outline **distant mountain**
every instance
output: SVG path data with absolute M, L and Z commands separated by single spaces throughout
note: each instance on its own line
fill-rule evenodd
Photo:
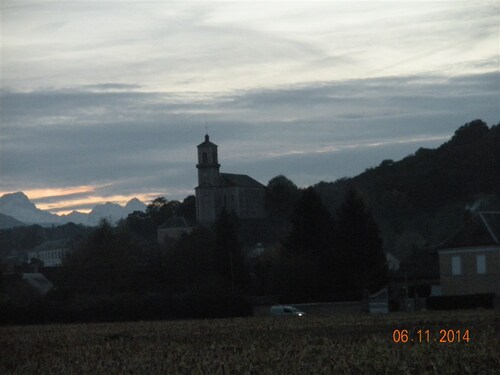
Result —
M 70 222 L 92 226 L 97 226 L 102 219 L 105 219 L 112 223 L 115 223 L 121 219 L 126 217 L 131 213 L 135 211 L 145 211 L 147 205 L 142 202 L 137 198 L 133 198 L 123 206 L 111 202 L 107 202 L 103 204 L 98 204 L 87 214 L 76 211 L 74 211 L 69 214 L 60 216 L 64 223 Z
M 63 223 L 67 223 L 71 222 L 76 224 L 80 224 L 87 225 L 88 221 L 88 216 L 86 213 L 82 213 L 74 210 L 70 213 L 65 215 L 60 215 L 61 221 Z
M 37 208 L 23 192 L 8 193 L 0 197 L 0 213 L 11 219 L 19 222 L 19 225 L 34 224 L 46 225 L 59 224 L 65 224 L 71 222 L 90 226 L 94 226 L 98 225 L 101 219 L 106 219 L 112 223 L 116 223 L 120 219 L 125 218 L 131 213 L 135 211 L 145 211 L 147 206 L 137 198 L 133 198 L 123 206 L 109 202 L 97 205 L 87 214 L 76 211 L 73 211 L 66 215 L 56 215 L 46 211 Z M 0 218 L 0 229 L 4 221 L 8 227 L 16 226 L 14 221 Z
M 114 223 L 120 219 L 127 216 L 127 214 L 124 207 L 114 203 L 107 202 L 105 203 L 96 205 L 88 215 L 88 225 L 94 226 L 99 224 L 99 220 L 105 219 L 113 223 Z
M 59 216 L 37 208 L 22 191 L 13 193 L 6 194 L 0 197 L 0 213 L 7 215 L 27 224 L 58 224 L 60 220 Z
M 140 211 L 144 212 L 146 210 L 147 206 L 147 205 L 142 202 L 138 199 L 137 198 L 133 198 L 128 202 L 126 203 L 125 208 L 127 215 L 134 212 L 135 211 Z
M 0 229 L 7 229 L 27 225 L 20 221 L 10 216 L 0 213 Z
M 128 201 L 124 207 L 115 203 L 107 202 L 103 204 L 96 205 L 93 210 L 89 212 L 87 221 L 88 225 L 93 226 L 98 225 L 102 219 L 106 219 L 112 223 L 116 223 L 119 219 L 125 218 L 131 213 L 135 211 L 145 211 L 147 206 L 137 198 L 132 198 L 129 202 Z

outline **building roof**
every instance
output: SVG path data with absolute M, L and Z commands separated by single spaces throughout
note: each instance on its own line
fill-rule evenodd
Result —
M 182 216 L 172 216 L 157 229 L 179 228 L 188 228 L 195 227 L 196 223 Z
M 218 147 L 217 145 L 209 141 L 209 136 L 207 133 L 205 136 L 205 141 L 198 145 L 197 147 L 205 147 L 209 146 Z
M 260 188 L 264 188 L 264 185 L 247 175 L 235 174 L 224 173 L 220 173 L 221 181 L 221 186 L 230 186 L 247 187 Z
M 60 239 L 58 240 L 54 240 L 46 241 L 35 247 L 29 250 L 31 252 L 48 251 L 52 250 L 65 249 L 70 247 L 71 243 L 71 241 L 67 239 Z
M 439 250 L 450 248 L 455 248 L 479 246 L 489 246 L 500 245 L 500 212 L 480 212 L 475 215 L 466 220 L 466 221 L 459 230 L 452 235 L 436 248 Z

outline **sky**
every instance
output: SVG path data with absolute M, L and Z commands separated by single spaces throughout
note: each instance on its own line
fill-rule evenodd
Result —
M 23 190 L 38 207 L 59 214 L 77 210 L 88 212 L 95 204 L 109 201 L 122 204 L 135 196 L 147 203 L 159 196 L 180 200 L 193 193 L 197 183 L 196 148 L 208 130 L 210 140 L 218 145 L 222 172 L 247 174 L 264 184 L 281 173 L 301 187 L 356 175 L 386 159 L 399 160 L 422 147 L 435 148 L 450 138 L 458 127 L 479 118 L 491 125 L 500 123 L 500 3 L 496 1 L 156 1 L 0 1 L 0 194 Z

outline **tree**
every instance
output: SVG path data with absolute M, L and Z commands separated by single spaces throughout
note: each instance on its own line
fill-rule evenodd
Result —
M 266 192 L 265 205 L 268 212 L 273 218 L 288 219 L 293 211 L 295 205 L 300 193 L 298 187 L 291 181 L 283 175 L 279 175 L 269 181 Z
M 78 293 L 98 295 L 137 291 L 143 287 L 143 283 L 138 281 L 138 277 L 141 273 L 140 268 L 144 261 L 141 245 L 134 241 L 125 227 L 113 228 L 106 220 L 102 220 L 99 225 L 86 240 L 81 243 L 75 250 L 67 255 L 63 260 L 64 272 L 62 279 L 62 286 L 73 292 Z
M 177 213 L 178 208 L 182 204 L 178 201 L 169 201 L 163 197 L 158 197 L 152 201 L 152 203 L 147 206 L 146 210 L 146 214 L 150 216 L 153 228 L 156 232 L 156 228 L 162 224 L 168 219 Z
M 247 279 L 244 268 L 244 262 L 242 250 L 242 246 L 238 238 L 238 219 L 235 214 L 226 212 L 225 207 L 220 213 L 218 219 L 215 224 L 215 239 L 214 256 L 215 268 L 220 277 L 231 284 L 231 290 L 234 291 L 236 287 L 242 287 Z
M 307 296 L 330 293 L 331 277 L 333 275 L 334 251 L 332 238 L 333 220 L 327 209 L 323 204 L 321 198 L 313 188 L 309 187 L 301 193 L 291 218 L 292 229 L 283 247 L 283 264 L 289 269 L 284 272 L 289 280 L 288 284 L 292 285 L 295 289 L 297 298 L 303 299 Z
M 474 143 L 483 139 L 488 135 L 489 129 L 486 123 L 479 119 L 475 120 L 465 124 L 459 128 L 455 131 L 454 135 L 449 143 L 452 143 L 456 145 L 464 145 Z
M 177 214 L 186 218 L 193 221 L 196 221 L 196 199 L 194 195 L 190 195 L 184 199 L 182 203 L 178 206 Z
M 373 293 L 380 289 L 387 280 L 388 274 L 386 259 L 383 249 L 383 242 L 379 233 L 378 227 L 371 213 L 366 206 L 359 192 L 352 187 L 347 193 L 344 202 L 338 211 L 335 232 L 335 239 L 337 251 L 336 266 L 338 281 L 343 291 L 351 298 L 360 298 L 366 288 Z
M 320 197 L 311 186 L 301 193 L 293 213 L 291 217 L 292 229 L 286 244 L 286 248 L 291 255 L 305 255 L 319 257 L 331 247 L 332 219 L 330 214 L 325 206 L 324 206 Z
M 166 266 L 169 279 L 174 286 L 180 287 L 185 291 L 190 291 L 206 281 L 208 278 L 213 277 L 215 272 L 213 255 L 214 251 L 214 237 L 212 232 L 208 229 L 204 227 L 198 227 L 188 234 L 183 234 L 179 240 L 174 245 L 171 251 L 168 252 L 166 259 Z
M 150 215 L 144 212 L 140 211 L 134 211 L 133 213 L 129 214 L 125 220 L 124 219 L 124 224 L 127 228 L 145 238 L 151 239 L 155 238 L 156 232 L 154 229 Z
M 125 226 L 130 230 L 151 241 L 156 241 L 157 232 L 157 228 L 171 217 L 179 213 L 181 209 L 190 214 L 191 209 L 189 206 L 191 202 L 181 204 L 180 202 L 175 200 L 169 201 L 164 197 L 158 197 L 151 202 L 147 207 L 145 212 L 136 211 L 128 215 L 128 216 L 124 221 Z

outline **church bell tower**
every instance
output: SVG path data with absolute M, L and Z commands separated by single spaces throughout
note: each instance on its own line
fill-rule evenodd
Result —
M 218 160 L 218 152 L 217 150 L 218 146 L 211 142 L 210 142 L 208 133 L 207 135 L 206 133 L 204 142 L 197 146 L 198 150 L 198 163 L 196 166 L 198 170 L 198 186 L 215 186 L 218 184 L 220 163 L 219 165 Z

